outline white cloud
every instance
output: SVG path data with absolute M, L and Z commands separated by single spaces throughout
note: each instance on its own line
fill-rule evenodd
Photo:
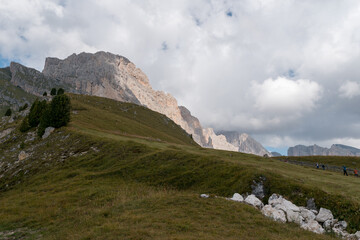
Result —
M 311 112 L 316 105 L 316 102 L 320 99 L 322 90 L 321 86 L 317 83 L 312 81 L 303 79 L 295 80 L 288 79 L 284 77 L 279 77 L 275 79 L 268 79 L 261 83 L 253 83 L 252 89 L 255 100 L 255 107 L 262 112 L 270 112 L 276 115 L 301 115 L 306 112 Z
M 340 96 L 344 98 L 348 98 L 350 99 L 356 96 L 360 95 L 360 87 L 359 83 L 352 81 L 347 81 L 342 85 L 341 86 L 339 90 Z

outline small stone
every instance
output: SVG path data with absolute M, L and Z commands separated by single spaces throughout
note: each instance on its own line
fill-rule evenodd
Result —
M 21 151 L 18 156 L 18 160 L 21 161 L 27 158 L 28 156 L 28 155 L 25 151 Z
M 337 222 L 335 225 L 334 223 L 334 228 L 337 228 L 341 230 L 345 230 L 346 229 L 348 225 L 346 221 L 341 221 Z
M 355 234 L 355 235 L 359 240 L 360 238 L 360 231 L 357 231 Z
M 45 130 L 44 135 L 43 133 L 42 139 L 45 139 L 56 129 L 52 127 L 47 127 Z
M 239 202 L 243 202 L 244 200 L 244 198 L 238 193 L 234 193 L 233 197 L 229 199 L 231 200 Z
M 209 195 L 207 194 L 201 194 L 200 197 L 203 198 L 209 198 Z
M 326 220 L 323 224 L 324 229 L 327 231 L 331 231 L 331 229 L 335 226 L 333 225 L 339 221 L 337 219 L 333 219 L 331 220 Z

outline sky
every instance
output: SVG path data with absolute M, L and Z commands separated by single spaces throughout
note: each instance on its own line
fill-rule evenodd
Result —
M 287 147 L 299 144 L 329 147 L 336 142 L 360 148 L 360 2 L 356 0 L 212 0 L 101 0 L 0 0 L 0 66 L 6 66 L 12 60 L 42 71 L 46 56 L 65 58 L 73 53 L 107 51 L 127 57 L 146 73 L 154 89 L 167 92 L 175 96 L 179 104 L 187 107 L 200 121 L 203 127 L 212 127 L 216 130 L 231 130 L 248 133 L 269 149 L 286 153 Z

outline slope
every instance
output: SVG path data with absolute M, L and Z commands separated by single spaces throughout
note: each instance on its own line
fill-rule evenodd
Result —
M 13 233 L 31 239 L 199 239 L 254 239 L 331 239 L 331 236 L 321 236 L 302 230 L 293 224 L 280 224 L 264 218 L 258 211 L 248 206 L 218 198 L 202 199 L 198 197 L 200 193 L 210 193 L 229 198 L 234 192 L 247 193 L 251 192 L 251 184 L 261 176 L 265 176 L 266 198 L 273 192 L 281 194 L 295 203 L 304 206 L 308 198 L 313 197 L 317 205 L 331 209 L 338 219 L 346 219 L 349 223 L 349 231 L 359 230 L 359 212 L 360 193 L 351 191 L 359 185 L 359 178 L 344 178 L 338 174 L 324 174 L 312 169 L 292 165 L 279 161 L 246 154 L 199 148 L 191 140 L 188 135 L 182 135 L 171 122 L 165 123 L 164 116 L 136 105 L 119 103 L 108 99 L 87 96 L 71 95 L 73 107 L 72 120 L 68 127 L 57 130 L 46 139 L 33 138 L 34 132 L 22 134 L 15 130 L 9 135 L 8 140 L 0 145 L 0 235 Z M 22 150 L 28 154 L 27 158 L 19 160 L 18 155 Z M 20 124 L 19 118 L 14 124 Z

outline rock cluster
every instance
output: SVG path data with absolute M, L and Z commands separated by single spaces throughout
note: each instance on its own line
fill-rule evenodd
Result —
M 264 205 L 262 201 L 252 194 L 244 198 L 241 194 L 235 193 L 229 200 L 246 203 L 260 210 L 263 215 L 276 221 L 284 223 L 291 222 L 298 224 L 303 229 L 319 234 L 323 234 L 326 232 L 332 232 L 343 239 L 350 240 L 360 240 L 360 231 L 358 231 L 354 234 L 349 234 L 346 230 L 347 226 L 348 226 L 346 221 L 339 221 L 335 219 L 331 211 L 321 207 L 319 211 L 300 206 L 297 206 L 280 195 L 273 193 L 268 200 L 268 204 Z M 207 198 L 210 196 L 202 193 L 201 197 Z

